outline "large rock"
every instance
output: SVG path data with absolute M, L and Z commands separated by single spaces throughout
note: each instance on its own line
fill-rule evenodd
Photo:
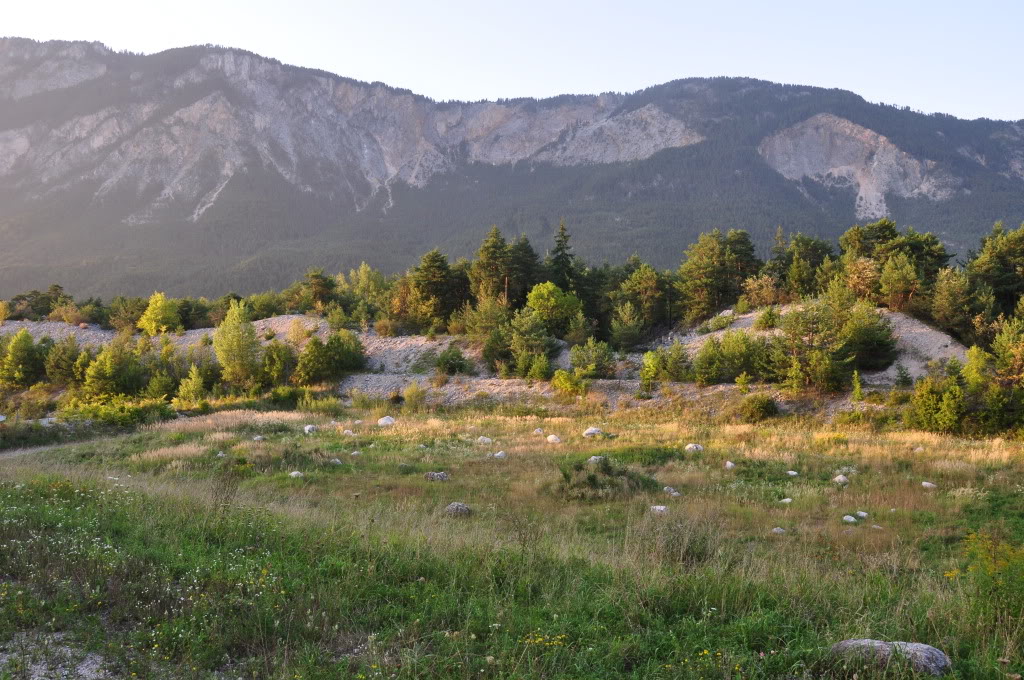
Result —
M 431 471 L 424 474 L 427 481 L 448 481 L 450 478 L 447 472 L 441 471 L 433 472 L 435 471 Z
M 467 516 L 471 514 L 471 508 L 466 504 L 459 502 L 451 502 L 445 509 L 445 513 L 450 516 Z
M 917 673 L 924 673 L 934 676 L 943 676 L 951 671 L 951 662 L 948 656 L 942 651 L 927 644 L 907 642 L 887 642 L 870 639 L 849 639 L 833 645 L 830 650 L 830 655 L 837 660 L 858 660 L 882 668 L 887 666 L 895 659 L 904 659 Z
M 685 452 L 700 452 L 704 450 L 704 448 L 702 445 L 695 443 L 690 443 L 685 446 Z
M 316 425 L 309 424 L 304 426 L 303 430 L 306 435 L 310 435 L 316 433 L 318 429 Z
M 394 425 L 396 421 L 393 417 L 389 416 L 384 416 L 378 420 L 377 425 L 380 426 L 390 426 Z
M 483 436 L 479 436 L 477 439 L 477 443 L 482 444 L 489 444 L 493 443 L 493 440 L 489 437 Z
M 588 427 L 583 433 L 583 437 L 589 438 L 597 436 L 603 434 L 603 432 L 600 428 L 594 427 Z
M 558 436 L 554 434 L 550 434 L 547 438 L 547 442 L 549 443 L 556 444 L 561 442 L 561 440 Z

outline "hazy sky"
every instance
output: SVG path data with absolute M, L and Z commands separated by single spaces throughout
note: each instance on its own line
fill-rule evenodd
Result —
M 659 0 L 582 1 L 528 0 L 500 3 L 473 0 L 171 0 L 43 0 L 8 1 L 0 12 L 0 34 L 45 39 L 99 39 L 114 49 L 149 53 L 182 45 L 212 43 L 244 48 L 288 63 L 318 68 L 363 80 L 384 82 L 439 99 L 474 99 L 634 90 L 685 76 L 751 76 L 775 81 L 851 89 L 870 100 L 905 105 L 928 112 L 941 111 L 964 117 L 1024 119 L 1024 0 L 863 0 L 858 3 L 792 0 L 709 0 L 702 2 Z

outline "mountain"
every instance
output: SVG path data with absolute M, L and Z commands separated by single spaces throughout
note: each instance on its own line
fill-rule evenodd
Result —
M 491 223 L 513 235 L 525 233 L 543 251 L 559 218 L 567 218 L 577 252 L 594 260 L 618 261 L 634 252 L 662 267 L 677 266 L 686 245 L 700 232 L 715 227 L 748 229 L 759 244 L 767 244 L 777 225 L 832 239 L 853 223 L 888 215 L 900 222 L 933 231 L 962 255 L 1000 218 L 1014 224 L 1024 220 L 1024 122 L 970 121 L 871 103 L 850 92 L 737 78 L 683 79 L 637 92 L 486 102 L 437 102 L 404 90 L 283 64 L 242 50 L 210 46 L 177 49 L 151 55 L 116 53 L 96 42 L 43 42 L 6 37 L 0 47 L 0 296 L 58 281 L 77 294 L 147 293 L 158 287 L 174 294 L 246 292 L 288 283 L 312 264 L 339 271 L 365 260 L 386 270 L 402 270 L 435 245 L 455 256 L 471 254 Z

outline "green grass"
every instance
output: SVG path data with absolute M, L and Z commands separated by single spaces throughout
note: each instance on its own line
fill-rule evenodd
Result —
M 645 411 L 541 417 L 495 409 L 401 415 L 393 428 L 376 428 L 369 413 L 353 412 L 334 430 L 320 416 L 290 413 L 222 414 L 154 426 L 129 436 L 67 445 L 51 452 L 3 462 L 0 483 L 0 644 L 20 634 L 62 632 L 79 647 L 101 654 L 117 677 L 206 678 L 742 678 L 851 677 L 852 671 L 827 667 L 824 650 L 835 641 L 857 637 L 928 642 L 949 652 L 958 678 L 1000 678 L 1021 668 L 999 664 L 998 658 L 1020 659 L 1021 613 L 1000 606 L 1024 591 L 1011 572 L 997 591 L 968 567 L 962 544 L 970 531 L 983 530 L 1019 543 L 1021 450 L 1016 444 L 822 426 L 787 417 L 762 426 L 719 424 L 695 412 Z M 468 518 L 446 518 L 442 508 L 455 499 L 475 509 Z M 830 479 L 842 466 L 856 467 L 848 487 L 840 490 Z M 862 509 L 871 515 L 861 526 L 845 527 L 840 517 Z M 616 439 L 584 439 L 581 431 L 596 423 Z M 556 446 L 531 433 L 537 426 L 564 439 Z M 449 482 L 428 482 L 422 475 L 441 469 L 452 475 Z M 685 443 L 700 440 L 705 451 L 686 454 Z M 606 456 L 605 466 L 586 466 L 590 455 Z M 321 425 L 315 436 L 301 433 L 305 422 Z M 647 511 L 654 503 L 670 507 L 663 517 Z M 940 484 L 934 493 L 920 488 L 922 478 Z M 683 494 L 672 499 L 660 489 L 668 484 Z M 499 449 L 509 453 L 504 461 L 486 457 Z M 495 439 L 489 446 L 475 443 L 481 433 Z

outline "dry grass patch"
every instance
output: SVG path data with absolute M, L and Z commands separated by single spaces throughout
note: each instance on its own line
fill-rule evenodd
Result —
M 158 462 L 182 459 L 188 459 L 197 457 L 206 454 L 210 448 L 200 443 L 194 442 L 173 446 L 163 447 L 131 456 L 130 460 L 137 462 L 149 461 L 150 462 Z

